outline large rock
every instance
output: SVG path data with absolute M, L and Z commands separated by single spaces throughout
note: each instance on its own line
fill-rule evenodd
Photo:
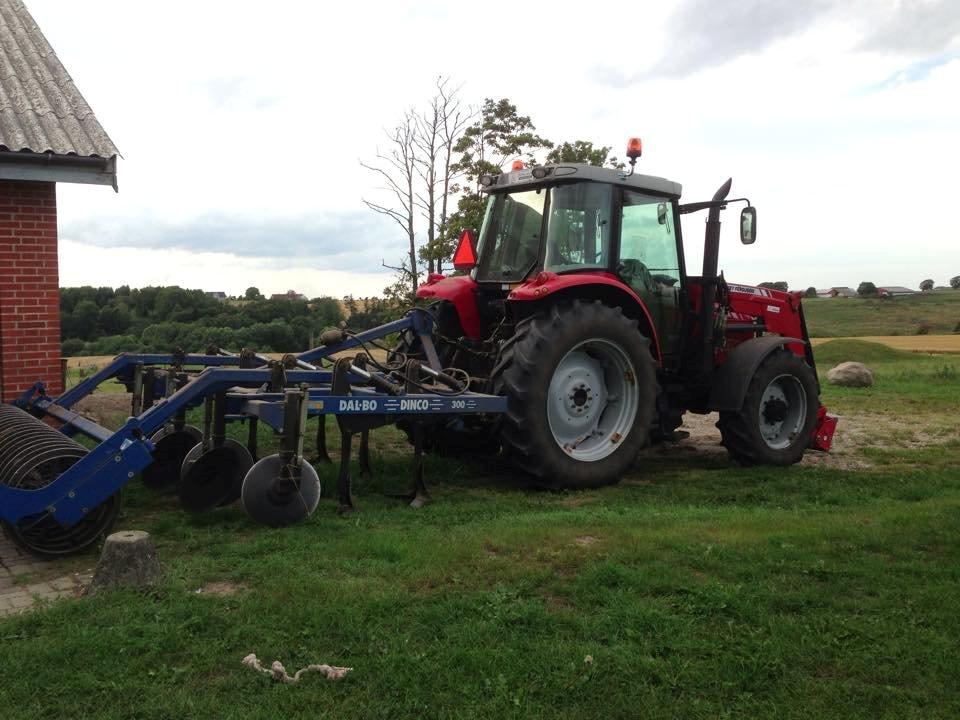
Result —
M 152 539 L 148 533 L 141 531 L 122 531 L 111 534 L 106 538 L 101 556 L 89 589 L 90 594 L 126 587 L 144 588 L 156 584 L 161 576 L 161 568 Z
M 848 387 L 871 387 L 874 382 L 873 372 L 864 364 L 857 362 L 843 362 L 829 370 L 827 374 L 827 379 L 830 384 Z

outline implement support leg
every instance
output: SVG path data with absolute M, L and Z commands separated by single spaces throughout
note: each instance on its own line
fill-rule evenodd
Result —
M 359 449 L 359 454 L 360 476 L 364 478 L 368 478 L 372 476 L 372 472 L 370 463 L 369 444 L 369 430 L 363 430 L 361 433 Z
M 316 439 L 317 456 L 316 461 L 318 462 L 333 463 L 328 453 L 326 437 L 326 415 L 320 414 L 318 417 L 318 425 Z
M 423 443 L 423 428 L 421 423 L 417 422 L 414 425 L 414 479 L 412 499 L 409 507 L 418 508 L 422 507 L 431 499 L 424 480 Z
M 346 515 L 358 511 L 353 502 L 351 489 L 350 466 L 350 460 L 352 452 L 352 441 L 353 433 L 346 431 L 341 431 L 341 455 L 338 480 L 338 487 L 339 505 L 337 511 L 340 515 Z

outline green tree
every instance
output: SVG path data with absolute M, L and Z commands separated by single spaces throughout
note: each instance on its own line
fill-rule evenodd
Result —
M 921 291 L 928 291 L 933 290 L 935 284 L 933 279 L 925 279 L 920 283 L 919 287 Z
M 960 289 L 960 274 L 951 278 L 949 282 L 951 288 L 956 289 Z
M 462 193 L 458 200 L 457 210 L 451 215 L 444 230 L 444 237 L 451 245 L 455 243 L 465 229 L 478 230 L 482 218 L 484 201 L 480 193 L 479 177 L 485 174 L 499 174 L 504 164 L 510 159 L 521 158 L 530 163 L 536 150 L 553 148 L 553 143 L 538 135 L 530 117 L 520 115 L 515 105 L 507 99 L 495 100 L 487 97 L 484 102 L 477 120 L 465 130 L 455 148 L 460 155 L 459 160 L 452 168 L 467 181 L 460 189 Z
M 859 284 L 857 290 L 858 295 L 862 297 L 872 297 L 877 295 L 877 287 L 873 282 L 865 281 Z
M 132 319 L 130 311 L 126 304 L 113 300 L 99 310 L 97 323 L 100 329 L 105 333 L 109 335 L 120 335 L 125 333 L 132 323 Z
M 97 322 L 99 314 L 99 310 L 95 302 L 90 299 L 80 300 L 73 312 L 68 325 L 68 329 L 70 336 L 79 338 L 88 341 L 93 339 L 96 329 Z
M 817 291 L 815 287 L 811 286 L 806 289 L 805 296 L 808 298 L 817 298 Z
M 264 298 L 260 291 L 257 287 L 251 286 L 246 289 L 244 295 L 244 299 L 252 301 L 263 300 Z
M 787 292 L 788 290 L 788 283 L 785 281 L 767 281 L 759 283 L 759 287 L 778 290 L 780 291 Z
M 611 147 L 603 146 L 594 148 L 593 142 L 578 140 L 571 143 L 566 142 L 554 146 L 552 150 L 546 155 L 546 164 L 570 163 L 591 165 L 601 167 L 606 165 L 618 169 L 622 169 L 626 166 L 615 157 L 610 155 Z

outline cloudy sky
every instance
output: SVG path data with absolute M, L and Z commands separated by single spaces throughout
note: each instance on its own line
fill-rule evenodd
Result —
M 61 280 L 64 285 L 172 284 L 238 293 L 251 284 L 268 293 L 294 289 L 312 295 L 377 294 L 391 278 L 380 262 L 395 263 L 403 253 L 403 238 L 392 224 L 366 209 L 361 198 L 376 196 L 377 180 L 360 167 L 407 107 L 424 104 L 439 73 L 455 79 L 468 103 L 507 96 L 553 141 L 583 139 L 620 149 L 631 134 L 645 140 L 640 171 L 682 182 L 686 200 L 707 199 L 726 177 L 758 207 L 758 243 L 740 247 L 732 221 L 725 226 L 720 262 L 730 280 L 787 280 L 791 287 L 855 285 L 862 280 L 916 286 L 927 276 L 942 284 L 960 271 L 957 188 L 960 168 L 960 4 L 954 0 L 678 0 L 674 2 L 350 3 L 220 0 L 143 3 L 126 0 L 27 0 L 28 7 L 121 152 L 119 195 L 100 187 L 60 185 Z M 703 214 L 685 218 L 688 267 L 699 266 Z

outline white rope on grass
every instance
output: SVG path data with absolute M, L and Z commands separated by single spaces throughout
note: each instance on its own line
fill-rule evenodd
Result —
M 310 672 L 318 672 L 330 680 L 341 680 L 354 668 L 333 666 L 325 664 L 312 664 L 299 670 L 292 676 L 287 673 L 283 665 L 279 660 L 275 660 L 269 669 L 262 666 L 256 655 L 252 653 L 243 658 L 242 665 L 271 676 L 274 681 L 282 683 L 297 683 L 303 674 Z

